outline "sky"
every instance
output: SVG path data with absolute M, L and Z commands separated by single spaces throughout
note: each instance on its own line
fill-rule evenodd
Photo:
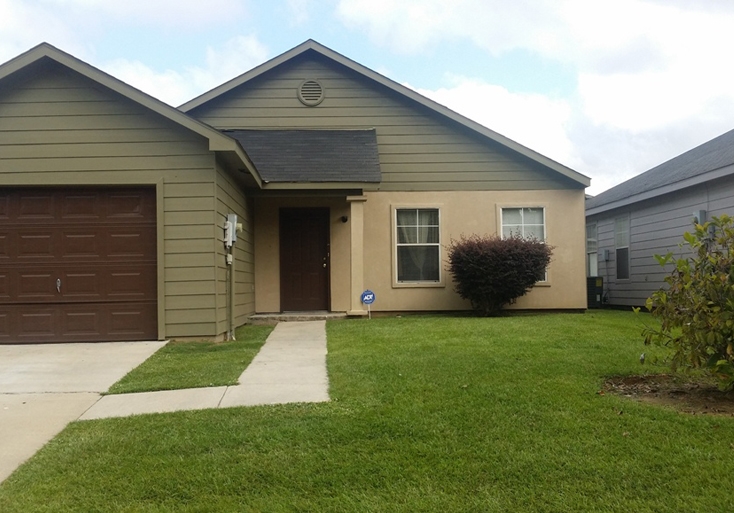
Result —
M 594 195 L 734 128 L 734 67 L 730 51 L 734 48 L 734 2 L 725 0 L 158 0 L 0 0 L 0 63 L 45 41 L 175 107 L 312 38 L 316 41 L 592 179 L 588 193 Z

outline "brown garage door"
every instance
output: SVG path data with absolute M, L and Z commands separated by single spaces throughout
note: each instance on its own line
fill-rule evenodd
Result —
M 157 339 L 156 275 L 156 219 L 155 190 L 151 188 L 0 188 L 0 343 L 104 341 Z

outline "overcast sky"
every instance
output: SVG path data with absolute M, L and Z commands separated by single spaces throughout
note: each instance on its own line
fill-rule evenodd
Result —
M 734 1 L 662 0 L 127 0 L 0 0 L 0 63 L 45 41 L 172 105 L 178 105 L 311 38 L 356 61 L 443 104 L 484 125 L 592 178 L 589 194 L 597 193 L 734 128 L 734 68 L 730 51 L 734 48 Z

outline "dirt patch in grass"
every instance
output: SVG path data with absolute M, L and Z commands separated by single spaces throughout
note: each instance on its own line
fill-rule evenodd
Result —
M 714 383 L 703 379 L 695 380 L 686 380 L 679 377 L 666 374 L 658 375 L 640 375 L 612 377 L 606 381 L 600 393 L 610 393 L 631 398 L 642 402 L 673 407 L 682 413 L 734 416 L 734 392 L 721 392 Z

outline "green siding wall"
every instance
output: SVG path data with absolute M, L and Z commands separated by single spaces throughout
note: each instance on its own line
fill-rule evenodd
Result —
M 217 236 L 215 158 L 209 150 L 207 140 L 73 72 L 56 65 L 47 65 L 24 82 L 0 89 L 0 187 L 11 185 L 155 185 L 158 191 L 159 231 L 159 269 L 164 268 L 159 277 L 159 300 L 163 298 L 164 313 L 163 337 L 211 337 L 217 334 L 215 271 L 215 244 Z
M 255 312 L 254 271 L 254 255 L 252 210 L 251 199 L 246 198 L 233 177 L 218 164 L 217 168 L 216 195 L 217 239 L 216 244 L 217 290 L 217 311 L 218 333 L 225 332 L 228 328 L 227 324 L 228 314 L 227 309 L 228 299 L 227 294 L 228 290 L 226 256 L 227 252 L 224 243 L 224 224 L 229 213 L 237 214 L 239 223 L 243 224 L 243 232 L 239 234 L 233 250 L 235 279 L 235 327 L 247 323 L 247 317 Z
M 221 129 L 330 128 L 376 128 L 383 180 L 379 190 L 404 191 L 451 190 L 555 189 L 568 188 L 569 184 L 554 173 L 542 170 L 539 165 L 520 155 L 473 133 L 466 128 L 333 62 L 316 58 L 299 58 L 287 63 L 189 112 L 204 122 Z M 316 107 L 306 107 L 297 99 L 297 88 L 304 79 L 320 80 L 325 92 L 325 99 Z

